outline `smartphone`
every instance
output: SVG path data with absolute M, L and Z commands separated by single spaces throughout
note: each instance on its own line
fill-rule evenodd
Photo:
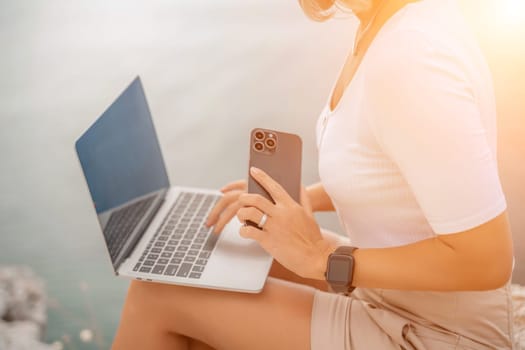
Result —
M 301 181 L 302 145 L 302 140 L 298 135 L 260 128 L 256 128 L 251 131 L 250 138 L 250 145 L 249 168 L 253 166 L 263 170 L 271 177 L 278 182 L 297 203 L 300 203 Z M 274 203 L 275 202 L 268 192 L 248 173 L 248 193 L 255 193 L 260 194 Z M 247 224 L 258 227 L 255 223 L 248 221 Z

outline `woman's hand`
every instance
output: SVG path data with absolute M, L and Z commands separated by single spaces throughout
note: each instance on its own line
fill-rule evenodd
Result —
M 239 180 L 230 183 L 220 189 L 224 196 L 216 203 L 215 207 L 211 210 L 206 223 L 208 227 L 215 225 L 213 232 L 217 234 L 221 232 L 223 229 L 237 213 L 241 206 L 238 200 L 240 195 L 246 192 L 247 188 L 247 184 L 245 180 Z
M 257 223 L 261 222 L 263 215 L 267 214 L 267 219 L 262 228 L 258 228 L 246 225 L 241 228 L 240 233 L 242 237 L 254 239 L 283 266 L 302 277 L 323 280 L 326 267 L 327 257 L 336 248 L 333 244 L 323 238 L 318 225 L 314 218 L 306 192 L 303 187 L 301 194 L 301 204 L 296 203 L 279 184 L 263 171 L 252 167 L 250 171 L 251 175 L 261 186 L 265 188 L 274 200 L 275 204 L 258 194 L 240 194 L 238 202 L 242 207 L 237 211 L 237 216 L 241 222 L 251 221 Z

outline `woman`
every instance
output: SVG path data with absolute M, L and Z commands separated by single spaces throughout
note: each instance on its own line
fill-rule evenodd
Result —
M 297 349 L 332 350 L 357 349 L 512 349 L 509 286 L 513 260 L 511 235 L 506 212 L 506 204 L 497 173 L 494 97 L 489 72 L 478 49 L 469 36 L 453 0 L 305 0 L 300 4 L 310 17 L 321 21 L 332 16 L 336 7 L 352 10 L 361 22 L 353 50 L 343 68 L 317 125 L 320 183 L 309 186 L 303 193 L 301 205 L 293 201 L 283 189 L 262 171 L 252 168 L 251 175 L 270 192 L 276 203 L 272 203 L 257 195 L 246 194 L 243 180 L 222 188 L 224 195 L 209 216 L 209 223 L 218 233 L 233 216 L 259 223 L 259 228 L 244 225 L 239 232 L 244 238 L 257 240 L 274 258 L 271 275 L 262 293 L 254 295 L 166 285 L 132 282 L 113 349 Z M 311 212 L 336 210 L 350 240 L 321 231 Z M 335 290 L 346 292 L 349 296 L 329 291 L 327 278 Z

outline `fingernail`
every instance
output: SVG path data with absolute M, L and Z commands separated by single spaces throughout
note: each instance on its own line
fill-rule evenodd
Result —
M 254 174 L 258 174 L 260 173 L 260 169 L 257 168 L 253 166 L 251 168 L 251 172 Z

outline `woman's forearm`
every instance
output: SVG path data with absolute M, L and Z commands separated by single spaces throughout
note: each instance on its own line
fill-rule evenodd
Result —
M 319 211 L 333 211 L 335 210 L 332 202 L 321 183 L 320 182 L 311 185 L 306 188 L 311 205 L 314 212 Z
M 355 266 L 353 284 L 358 287 L 409 290 L 455 291 L 464 290 L 484 290 L 495 289 L 505 284 L 510 278 L 512 267 L 512 242 L 510 230 L 506 213 L 474 229 L 451 235 L 441 235 L 437 237 L 398 247 L 373 249 L 358 249 L 354 252 Z
M 356 263 L 354 279 L 356 286 L 412 290 L 438 290 L 442 291 L 465 290 L 485 290 L 498 288 L 507 282 L 510 277 L 512 266 L 512 243 L 510 231 L 506 216 L 506 214 L 474 229 L 451 235 L 444 235 L 400 247 L 377 249 L 367 249 L 357 250 L 355 256 Z

